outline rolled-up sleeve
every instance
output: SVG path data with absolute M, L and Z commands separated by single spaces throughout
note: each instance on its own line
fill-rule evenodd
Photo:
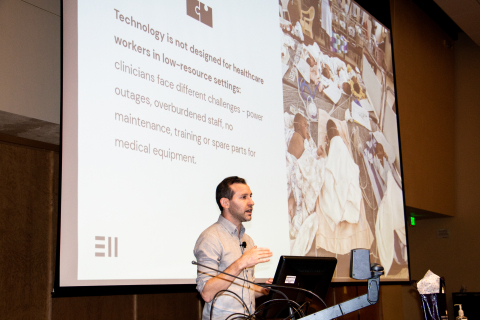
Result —
M 202 234 L 198 239 L 195 245 L 194 254 L 198 263 L 202 264 L 215 269 L 219 269 L 222 253 L 222 245 L 218 239 L 209 234 Z M 201 293 L 207 281 L 211 278 L 216 276 L 218 272 L 209 269 L 201 266 L 197 266 L 196 290 Z

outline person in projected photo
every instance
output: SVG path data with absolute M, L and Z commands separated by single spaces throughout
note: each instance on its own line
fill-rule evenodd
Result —
M 272 254 L 268 248 L 258 248 L 250 237 L 245 233 L 245 229 L 242 223 L 252 220 L 253 206 L 252 193 L 245 180 L 236 176 L 225 178 L 216 188 L 216 202 L 221 212 L 218 221 L 201 233 L 195 245 L 194 254 L 198 263 L 214 268 L 250 281 L 255 281 L 254 272 L 254 266 L 260 263 L 268 262 Z M 209 320 L 212 311 L 212 319 L 225 319 L 235 313 L 244 314 L 253 314 L 255 310 L 255 298 L 269 293 L 266 289 L 203 267 L 197 266 L 197 289 L 206 303 L 203 311 L 202 320 Z M 218 295 L 215 302 L 214 297 L 222 290 L 228 290 Z M 270 285 L 274 279 L 269 279 L 266 283 Z
M 305 149 L 309 150 L 310 153 L 319 157 L 323 155 L 324 151 L 321 145 L 317 150 L 315 144 L 310 142 L 311 138 L 309 130 L 309 124 L 306 118 L 301 113 L 297 113 L 294 118 L 294 132 L 289 143 L 288 152 L 294 156 L 298 159 L 300 159 Z
M 334 121 L 329 119 L 326 126 L 327 130 L 326 153 L 328 155 L 325 167 L 325 179 L 319 203 L 321 210 L 324 214 L 330 227 L 334 231 L 336 226 L 342 221 L 346 221 L 350 223 L 358 223 L 360 216 L 360 210 L 362 195 L 359 183 L 359 168 L 352 158 L 346 145 L 339 132 L 337 126 Z
M 296 254 L 299 252 L 296 248 L 311 245 L 313 240 L 310 236 L 303 238 L 303 234 L 299 234 L 301 228 L 307 228 L 313 230 L 311 234 L 315 234 L 315 227 L 318 223 L 314 213 L 316 202 L 321 190 L 324 162 L 323 158 L 324 151 L 323 146 L 317 147 L 311 136 L 308 120 L 301 113 L 297 113 L 293 119 L 293 127 L 294 131 L 288 143 L 287 154 L 287 169 L 289 182 L 287 191 L 289 195 L 288 200 L 288 208 L 290 223 L 290 237 L 295 240 L 291 242 L 291 252 Z M 303 240 L 298 240 L 300 236 Z M 301 254 L 306 253 L 301 250 Z
M 319 121 L 319 126 L 323 126 L 324 138 L 319 138 L 319 145 L 318 149 L 310 136 L 308 122 L 302 114 L 298 113 L 292 119 L 294 131 L 287 143 L 288 210 L 290 221 L 291 255 L 305 255 L 310 251 L 316 237 L 315 248 L 322 248 L 330 252 L 344 254 L 359 243 L 369 248 L 374 237 L 367 223 L 363 207 L 359 185 L 359 170 L 353 159 L 341 130 L 341 122 L 335 123 L 326 112 L 320 112 Z

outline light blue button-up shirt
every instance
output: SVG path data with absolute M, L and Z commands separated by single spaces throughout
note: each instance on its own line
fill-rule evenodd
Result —
M 194 252 L 197 262 L 216 269 L 223 271 L 239 258 L 240 258 L 244 251 L 254 247 L 254 242 L 245 232 L 245 228 L 241 225 L 240 238 L 238 235 L 238 230 L 235 225 L 220 215 L 217 222 L 202 232 L 195 245 Z M 239 313 L 244 314 L 253 313 L 255 309 L 255 294 L 253 285 L 236 278 L 227 289 L 238 295 L 245 303 L 249 310 L 246 311 L 241 301 L 234 295 L 226 291 L 218 297 L 213 307 L 212 319 L 217 320 L 223 320 L 234 313 Z M 202 292 L 207 281 L 220 273 L 197 265 L 197 291 Z M 238 277 L 252 281 L 254 281 L 254 266 L 243 270 Z M 203 311 L 202 320 L 209 320 L 213 301 L 206 303 Z M 241 245 L 244 240 L 247 244 L 246 250 Z

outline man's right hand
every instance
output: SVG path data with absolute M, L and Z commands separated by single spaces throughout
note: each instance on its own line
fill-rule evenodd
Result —
M 254 247 L 244 252 L 240 259 L 242 265 L 242 269 L 252 267 L 258 264 L 258 263 L 262 263 L 270 261 L 269 257 L 273 256 L 272 255 L 272 252 L 267 248 L 257 248 L 257 246 L 254 246 Z

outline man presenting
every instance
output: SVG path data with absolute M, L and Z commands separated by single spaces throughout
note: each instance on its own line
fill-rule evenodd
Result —
M 252 194 L 244 179 L 234 176 L 224 179 L 216 188 L 216 202 L 222 212 L 217 222 L 208 228 L 199 237 L 193 250 L 198 263 L 211 267 L 253 282 L 254 278 L 254 266 L 259 263 L 269 262 L 272 252 L 266 248 L 257 248 L 250 237 L 246 234 L 242 222 L 252 220 L 253 203 Z M 212 307 L 212 301 L 217 293 L 223 290 L 230 290 L 219 294 L 213 306 L 212 319 L 217 320 L 222 320 L 235 313 L 244 314 L 253 314 L 255 307 L 255 297 L 269 293 L 266 289 L 203 267 L 197 266 L 197 288 L 205 302 L 202 319 L 209 320 Z M 273 279 L 269 279 L 266 283 L 272 283 Z

